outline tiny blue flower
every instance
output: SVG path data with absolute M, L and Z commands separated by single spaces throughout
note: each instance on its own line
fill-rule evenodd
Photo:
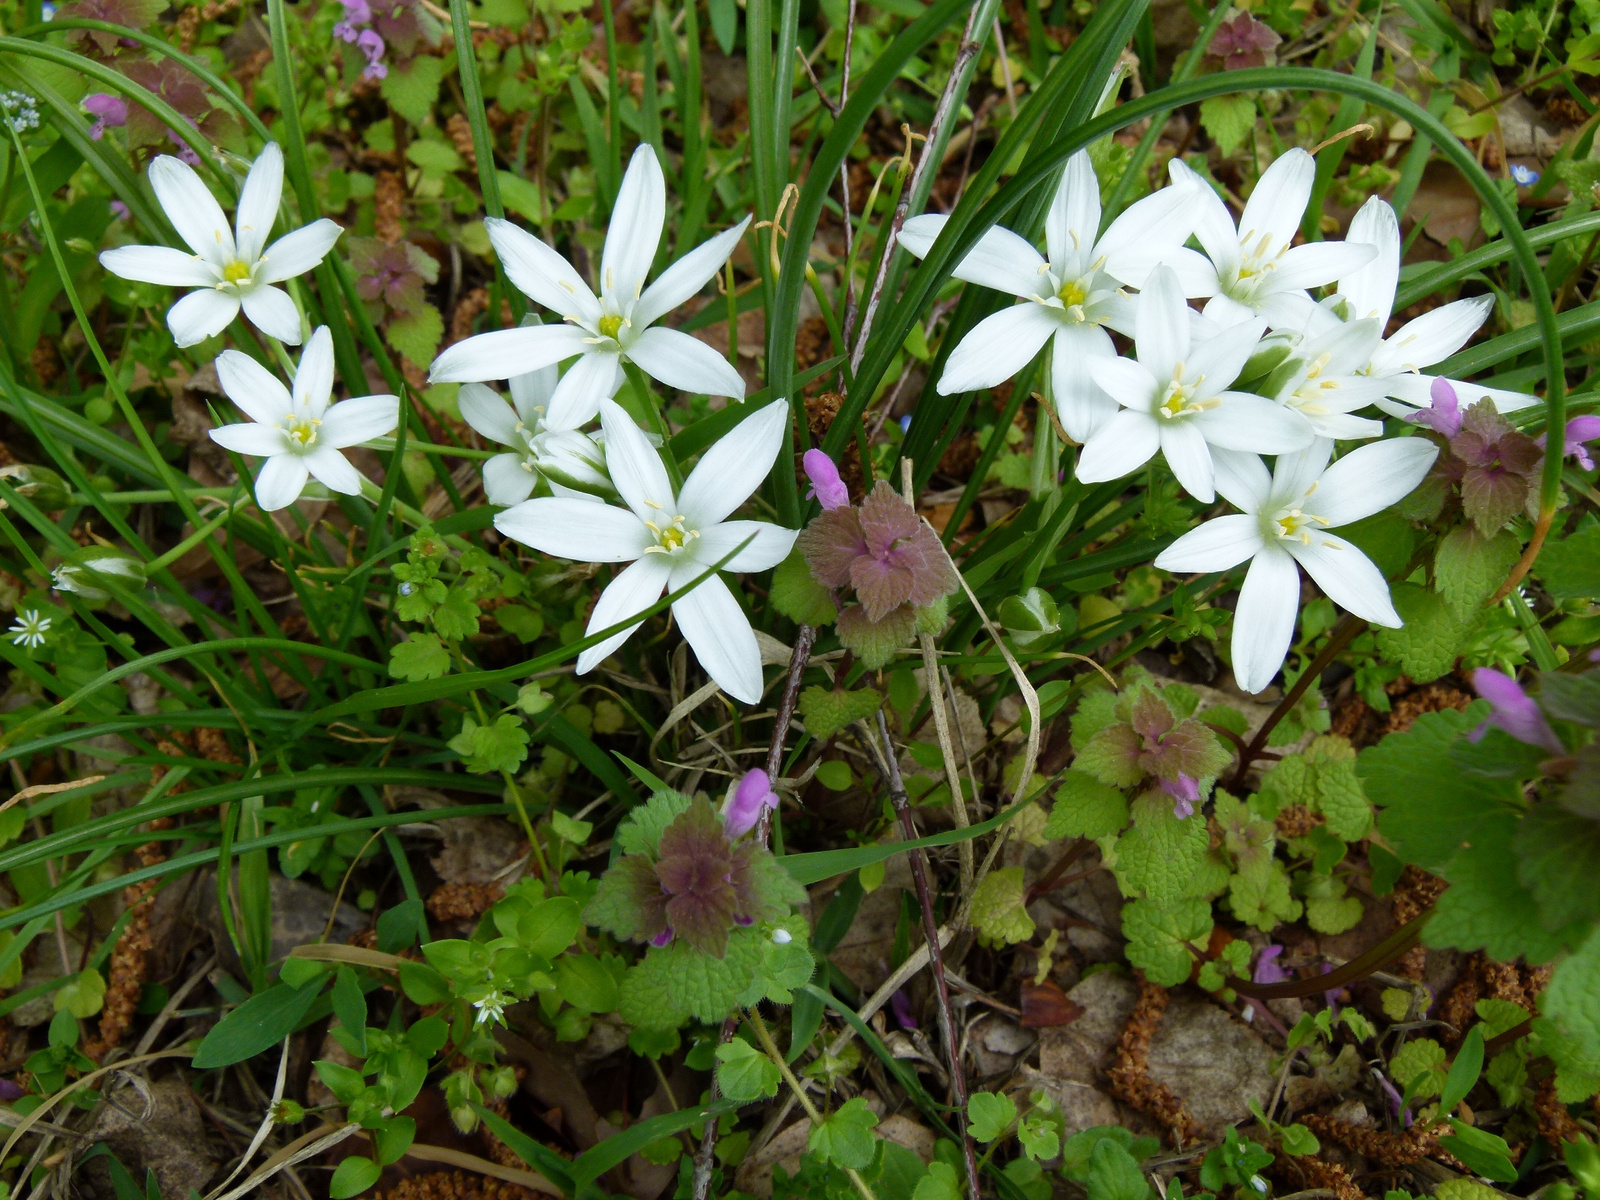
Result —
M 1509 169 L 1511 177 L 1518 186 L 1529 187 L 1538 182 L 1541 177 L 1541 173 L 1529 167 L 1518 164 L 1512 164 Z
M 912 418 L 909 414 L 899 418 L 899 424 L 903 433 L 908 433 L 911 425 Z
M 399 593 L 404 596 L 408 596 L 412 594 L 413 586 L 410 582 L 402 582 L 399 587 Z

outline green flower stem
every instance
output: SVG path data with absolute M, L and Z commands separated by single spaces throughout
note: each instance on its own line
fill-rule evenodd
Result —
M 152 574 L 165 568 L 182 557 L 231 519 L 238 509 L 252 502 L 252 498 L 248 493 L 237 498 L 207 524 L 148 564 L 146 570 Z
M 425 442 L 420 442 L 407 438 L 405 446 L 406 451 L 415 451 L 425 454 L 479 460 L 486 460 L 506 451 L 503 450 L 483 450 L 466 447 L 448 446 Z M 398 439 L 391 437 L 372 439 L 361 444 L 365 447 L 382 452 L 392 452 L 396 447 Z
M 746 1013 L 746 1019 L 769 1058 L 775 1065 L 814 1126 L 819 1127 L 825 1122 L 825 1118 L 808 1097 L 802 1084 L 793 1073 L 757 1011 L 753 1008 Z M 844 1168 L 846 1174 L 856 1188 L 863 1200 L 876 1200 L 874 1194 L 858 1172 L 850 1168 Z

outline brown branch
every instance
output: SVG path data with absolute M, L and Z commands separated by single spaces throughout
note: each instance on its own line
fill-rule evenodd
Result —
M 1487 602 L 1485 608 L 1492 608 L 1504 600 L 1529 572 L 1540 552 L 1553 522 L 1554 509 L 1541 511 L 1530 541 L 1506 581 Z M 1548 452 L 1560 452 L 1561 440 L 1564 436 L 1564 430 L 1552 430 L 1547 435 L 1547 440 L 1556 443 Z
M 940 1023 L 949 1058 L 952 1099 L 959 1114 L 969 1197 L 980 1197 L 977 1161 L 974 1144 L 967 1126 L 967 1090 L 960 1050 L 960 1043 L 950 1001 L 949 988 L 927 874 L 925 851 L 919 848 L 911 851 L 908 856 L 923 923 L 925 939 L 929 949 L 931 968 L 935 983 Z M 876 715 L 883 756 L 882 769 L 889 787 L 891 801 L 906 841 L 915 841 L 917 834 L 894 748 L 881 707 Z
M 1343 987 L 1378 970 L 1402 956 L 1419 942 L 1423 928 L 1432 914 L 1431 908 L 1410 921 L 1361 956 L 1330 972 L 1305 979 L 1273 984 L 1259 984 L 1239 979 L 1229 980 L 1229 985 L 1242 995 L 1261 1000 L 1312 996 Z

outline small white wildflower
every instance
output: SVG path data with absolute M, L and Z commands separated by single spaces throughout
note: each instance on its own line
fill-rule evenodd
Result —
M 14 131 L 19 134 L 38 127 L 40 120 L 36 100 L 26 92 L 14 91 L 0 92 L 0 111 L 4 111 L 6 124 Z
M 473 1007 L 479 1010 L 474 1024 L 479 1026 L 493 1022 L 505 1026 L 504 1012 L 506 996 L 497 990 L 474 1003 Z
M 786 929 L 780 927 L 775 929 L 772 934 L 772 941 L 778 945 L 787 945 L 791 943 L 793 939 L 792 934 Z
M 13 635 L 12 640 L 14 645 L 27 647 L 31 649 L 44 645 L 47 639 L 46 635 L 51 626 L 52 620 L 49 616 L 42 616 L 37 609 L 27 609 L 22 612 L 9 631 Z

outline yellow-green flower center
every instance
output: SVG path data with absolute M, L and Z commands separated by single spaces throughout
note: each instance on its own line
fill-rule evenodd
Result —
M 1311 540 L 1311 530 L 1317 527 L 1325 527 L 1330 523 L 1325 519 L 1296 508 L 1284 511 L 1272 520 L 1272 524 L 1279 538 L 1297 540 L 1309 546 Z
M 657 544 L 646 549 L 646 553 L 673 554 L 683 549 L 687 544 L 700 536 L 699 531 L 685 528 L 685 518 L 681 515 L 675 515 L 668 520 L 664 519 L 645 523 L 655 536 Z
M 318 419 L 301 416 L 294 416 L 289 419 L 283 428 L 294 450 L 303 451 L 310 449 L 317 439 L 317 427 L 322 423 Z
M 236 260 L 228 264 L 223 271 L 224 281 L 235 285 L 250 280 L 250 266 L 244 262 Z
M 1070 308 L 1084 304 L 1088 297 L 1088 291 L 1079 280 L 1070 280 L 1061 287 L 1058 295 L 1064 306 Z
M 598 325 L 599 332 L 606 337 L 616 339 L 623 325 L 623 318 L 618 315 L 607 315 L 600 318 Z

